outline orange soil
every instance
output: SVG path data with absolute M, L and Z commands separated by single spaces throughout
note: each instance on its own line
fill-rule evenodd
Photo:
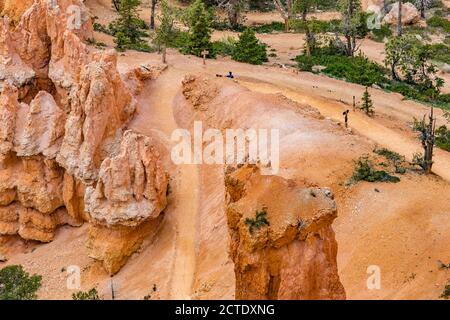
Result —
M 186 74 L 201 73 L 212 76 L 232 70 L 237 76 L 237 82 L 254 92 L 279 93 L 292 100 L 315 108 L 331 119 L 312 124 L 285 137 L 287 153 L 282 159 L 282 174 L 307 184 L 331 186 L 336 195 L 339 215 L 334 224 L 338 246 L 338 270 L 349 299 L 437 299 L 450 275 L 448 270 L 439 270 L 437 260 L 450 263 L 450 183 L 450 154 L 441 150 L 436 150 L 435 176 L 422 176 L 415 173 L 407 173 L 398 184 L 362 183 L 349 187 L 344 186 L 353 169 L 353 160 L 363 153 L 371 152 L 375 144 L 387 147 L 408 157 L 420 150 L 420 145 L 410 128 L 412 118 L 422 116 L 429 108 L 415 102 L 403 100 L 401 96 L 375 89 L 370 89 L 376 110 L 375 118 L 369 118 L 357 111 L 350 114 L 350 126 L 354 134 L 346 133 L 338 123 L 342 121 L 342 112 L 351 106 L 353 95 L 360 99 L 364 87 L 322 76 L 269 66 L 254 66 L 233 62 L 228 59 L 209 60 L 204 67 L 200 58 L 181 55 L 170 49 L 168 55 L 168 69 L 157 79 L 148 83 L 138 98 L 138 112 L 129 127 L 140 132 L 157 134 L 171 147 L 170 134 L 178 126 L 173 108 L 177 101 L 182 80 Z M 142 299 L 156 285 L 157 291 L 152 294 L 152 299 L 179 299 L 234 298 L 234 267 L 227 255 L 228 235 L 224 211 L 222 168 L 213 166 L 183 166 L 171 168 L 171 193 L 163 224 L 153 242 L 145 245 L 113 279 L 117 299 Z M 55 241 L 49 244 L 25 243 L 15 238 L 5 238 L 4 253 L 9 259 L 8 263 L 23 264 L 26 269 L 43 275 L 44 286 L 39 293 L 40 299 L 70 298 L 72 291 L 65 289 L 66 274 L 61 268 L 78 264 L 82 270 L 82 286 L 85 290 L 95 286 L 106 299 L 111 297 L 110 279 L 97 263 L 88 258 L 84 247 L 86 227 L 76 229 L 64 227 L 58 231 Z M 160 61 L 160 55 L 130 52 L 119 55 L 119 68 L 124 71 L 136 65 Z M 368 290 L 366 286 L 368 265 L 378 265 L 381 269 L 381 290 Z M 273 39 L 273 46 L 289 47 L 301 40 L 301 35 L 269 35 L 263 40 Z M 269 112 L 273 122 L 283 126 L 296 119 L 286 119 L 284 114 L 274 108 Z M 249 123 L 259 123 L 261 114 L 245 115 Z M 328 135 L 321 137 L 311 136 L 307 133 L 328 129 Z M 442 111 L 436 110 L 438 123 L 444 123 Z M 86 4 L 104 2 L 108 0 L 88 0 Z M 375 50 L 373 59 L 380 59 Z M 100 16 L 102 11 L 93 11 Z

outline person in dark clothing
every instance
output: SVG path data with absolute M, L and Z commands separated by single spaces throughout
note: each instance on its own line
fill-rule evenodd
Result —
M 230 79 L 234 79 L 234 76 L 232 72 L 230 70 L 228 74 L 228 75 L 225 76 L 225 77 Z M 220 74 L 216 74 L 216 77 L 224 77 L 224 76 Z
M 348 118 L 349 110 L 345 110 L 347 111 L 343 112 L 345 122 L 345 126 L 347 129 L 348 125 Z

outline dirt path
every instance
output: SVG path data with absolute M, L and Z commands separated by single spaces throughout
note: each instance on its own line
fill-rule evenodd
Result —
M 170 218 L 174 220 L 175 230 L 174 244 L 175 252 L 171 274 L 169 298 L 182 300 L 191 298 L 196 265 L 196 237 L 199 206 L 199 168 L 192 165 L 177 166 L 178 175 L 174 175 L 171 183 L 173 195 L 178 210 L 174 210 Z M 179 72 L 172 67 L 156 80 L 148 84 L 139 99 L 138 112 L 129 127 L 143 133 L 159 133 L 169 144 L 172 131 L 178 127 L 174 118 L 172 104 L 174 98 L 179 88 L 180 78 Z M 131 65 L 139 61 L 127 61 Z
M 382 146 L 406 156 L 408 160 L 412 161 L 412 155 L 416 152 L 420 152 L 420 146 L 417 140 L 412 140 L 408 135 L 402 134 L 391 129 L 380 123 L 375 119 L 368 117 L 361 112 L 356 111 L 350 114 L 350 127 L 357 132 Z M 280 93 L 292 100 L 300 103 L 312 105 L 318 109 L 325 117 L 329 117 L 336 121 L 342 122 L 342 112 L 350 107 L 342 103 L 335 102 L 296 91 L 268 84 L 256 84 L 251 82 L 241 81 L 242 84 L 252 90 L 267 93 Z M 435 148 L 435 162 L 433 168 L 433 172 L 450 182 L 450 155 L 448 152 Z

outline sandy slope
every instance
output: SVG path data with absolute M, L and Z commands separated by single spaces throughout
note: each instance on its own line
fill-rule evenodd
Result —
M 449 271 L 438 269 L 437 260 L 450 263 L 450 219 L 450 155 L 437 149 L 435 172 L 441 176 L 423 176 L 409 172 L 399 184 L 362 183 L 349 187 L 344 186 L 353 169 L 353 160 L 363 153 L 370 153 L 376 143 L 390 148 L 408 157 L 421 148 L 410 128 L 412 118 L 421 116 L 429 109 L 418 103 L 402 100 L 401 96 L 371 89 L 377 114 L 372 120 L 358 112 L 351 112 L 349 124 L 355 134 L 347 133 L 337 122 L 341 121 L 342 111 L 351 107 L 352 96 L 361 97 L 364 87 L 325 77 L 267 66 L 253 66 L 232 62 L 227 59 L 208 61 L 207 66 L 202 66 L 200 59 L 168 51 L 169 67 L 158 79 L 148 83 L 138 98 L 138 113 L 129 127 L 145 134 L 157 134 L 171 148 L 170 133 L 179 126 L 179 114 L 174 114 L 174 107 L 179 105 L 181 82 L 185 75 L 201 73 L 212 76 L 232 70 L 237 76 L 237 82 L 255 92 L 280 93 L 292 100 L 318 109 L 328 119 L 304 121 L 302 117 L 276 109 L 278 97 L 249 93 L 266 106 L 271 106 L 263 118 L 258 112 L 236 114 L 236 120 L 247 124 L 270 123 L 286 130 L 296 128 L 283 137 L 282 174 L 304 185 L 330 186 L 335 193 L 340 215 L 334 225 L 339 248 L 338 257 L 339 273 L 349 299 L 437 299 L 450 275 Z M 171 193 L 164 223 L 153 241 L 146 244 L 112 280 L 117 299 L 141 299 L 149 293 L 153 299 L 182 298 L 234 298 L 233 266 L 227 255 L 228 234 L 223 209 L 223 169 L 216 166 L 172 166 Z M 65 268 L 70 265 L 79 265 L 82 272 L 82 289 L 87 290 L 95 285 L 107 300 L 111 297 L 111 280 L 97 263 L 88 258 L 84 246 L 87 228 L 60 228 L 54 242 L 48 244 L 24 243 L 16 238 L 3 238 L 2 248 L 12 263 L 23 264 L 26 269 L 43 275 L 44 286 L 39 293 L 40 298 L 69 298 L 73 290 L 67 290 Z M 160 57 L 156 54 L 128 52 L 119 56 L 120 71 L 144 63 L 159 63 Z M 368 265 L 377 265 L 381 268 L 382 285 L 380 290 L 368 290 L 366 284 Z M 280 35 L 281 41 L 274 35 L 269 35 L 284 46 L 291 45 L 295 41 L 288 42 L 291 35 Z M 437 110 L 439 123 L 443 123 L 442 112 Z M 98 2 L 107 0 L 88 0 L 87 3 Z M 223 102 L 235 100 L 232 95 Z

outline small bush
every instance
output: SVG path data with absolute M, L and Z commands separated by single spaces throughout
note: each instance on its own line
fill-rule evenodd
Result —
M 311 71 L 312 65 L 321 65 L 327 68 L 322 72 L 326 74 L 337 78 L 344 79 L 350 82 L 368 86 L 375 84 L 382 85 L 386 82 L 384 68 L 373 62 L 363 56 L 349 57 L 335 54 L 329 55 L 322 50 L 328 50 L 327 48 L 319 51 L 316 50 L 315 54 L 309 57 L 304 55 L 299 56 L 295 59 L 300 69 L 304 71 Z
M 334 19 L 329 21 L 324 21 L 313 18 L 306 22 L 302 20 L 296 19 L 292 19 L 289 23 L 290 27 L 294 32 L 301 33 L 306 33 L 307 27 L 311 30 L 310 31 L 318 34 L 322 33 L 335 32 L 340 32 L 341 26 L 341 20 Z
M 443 293 L 441 294 L 440 298 L 446 299 L 446 300 L 450 298 L 450 282 L 448 282 L 444 289 Z
M 232 37 L 228 37 L 220 41 L 217 41 L 213 42 L 213 49 L 216 55 L 227 56 L 231 56 L 234 54 L 236 46 L 237 41 Z
M 254 234 L 253 233 L 256 228 L 258 230 L 265 226 L 269 226 L 270 225 L 267 219 L 267 212 L 265 208 L 264 208 L 260 211 L 256 211 L 256 214 L 255 219 L 247 218 L 246 217 L 245 224 L 248 226 L 250 234 Z
M 380 148 L 373 151 L 377 154 L 383 156 L 390 161 L 394 163 L 396 163 L 404 160 L 404 157 L 403 157 L 399 154 L 386 148 Z
M 443 62 L 449 64 L 450 64 L 450 45 L 448 45 L 443 43 L 440 43 L 436 44 L 430 44 L 429 46 L 431 53 L 433 57 L 433 60 Z
M 187 41 L 188 37 L 188 33 L 183 31 L 178 30 L 174 30 L 174 35 L 171 42 L 168 43 L 168 47 L 173 48 L 180 49 L 184 47 Z
M 270 22 L 272 23 L 260 25 L 253 27 L 253 30 L 257 33 L 268 33 L 279 32 L 283 32 L 285 31 L 285 27 L 284 23 L 280 22 Z
M 375 153 L 384 157 L 395 167 L 395 173 L 399 174 L 403 174 L 406 173 L 406 168 L 402 167 L 402 163 L 406 162 L 405 161 L 405 157 L 395 152 L 385 148 L 380 148 L 382 149 L 375 149 L 374 152 Z
M 438 28 L 442 28 L 444 32 L 449 33 L 450 33 L 450 21 L 449 21 L 444 17 L 436 16 L 436 15 L 431 18 L 427 20 L 427 25 L 430 27 Z
M 94 23 L 93 26 L 94 31 L 100 32 L 103 33 L 110 35 L 112 35 L 111 32 L 111 30 L 107 27 L 99 23 Z
M 244 62 L 252 64 L 259 65 L 263 63 L 268 61 L 266 45 L 261 43 L 256 37 L 255 33 L 252 29 L 248 28 L 239 36 L 239 40 L 236 44 L 236 47 L 232 56 L 233 60 L 240 62 Z
M 389 25 L 385 24 L 384 24 L 378 29 L 373 29 L 371 32 L 371 38 L 375 41 L 379 42 L 383 42 L 384 40 L 385 39 L 390 37 L 391 35 L 392 37 L 392 31 Z
M 385 171 L 375 170 L 373 163 L 369 160 L 367 156 L 361 156 L 356 162 L 355 170 L 353 175 L 352 180 L 356 182 L 360 181 L 375 182 L 389 182 L 396 183 L 400 181 L 398 177 L 391 175 Z
M 436 134 L 435 140 L 436 146 L 442 149 L 450 152 L 450 131 L 444 124 L 437 129 L 435 134 Z
M 99 296 L 96 288 L 92 288 L 92 289 L 86 292 L 80 291 L 73 294 L 72 295 L 72 299 L 75 300 L 102 300 Z
M 31 276 L 25 271 L 21 265 L 12 265 L 4 268 L 0 270 L 0 300 L 33 300 L 37 298 L 36 292 L 41 286 L 41 282 L 42 278 L 40 275 L 36 275 Z
M 149 47 L 142 38 L 148 36 L 146 32 L 147 28 L 146 23 L 141 19 L 139 17 L 138 13 L 140 4 L 141 4 L 140 0 L 121 0 L 121 3 L 119 13 L 119 17 L 114 21 L 109 24 L 109 32 L 115 37 L 114 41 L 116 45 L 116 49 L 119 51 L 123 51 L 130 49 L 141 51 L 150 51 Z

